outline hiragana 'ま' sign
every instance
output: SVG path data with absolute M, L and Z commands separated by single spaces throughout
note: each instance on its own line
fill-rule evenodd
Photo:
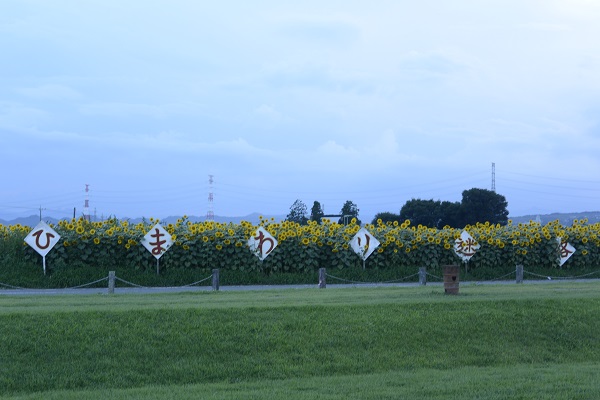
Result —
M 559 246 L 559 263 L 561 267 L 573 254 L 576 250 L 572 245 L 567 242 L 563 242 L 561 237 L 557 237 L 557 241 Z
M 32 231 L 25 237 L 24 241 L 43 257 L 43 265 L 44 275 L 46 272 L 46 266 L 45 257 L 49 251 L 53 248 L 60 239 L 61 236 L 53 229 L 49 225 L 42 221 L 40 221 Z
M 172 238 L 170 234 L 158 223 L 144 236 L 141 242 L 144 247 L 158 260 L 169 248 L 172 244 Z
M 454 251 L 462 260 L 466 262 L 476 253 L 480 246 L 471 236 L 467 231 L 462 231 L 460 237 L 455 240 Z
M 370 232 L 363 228 L 361 228 L 350 241 L 349 243 L 352 248 L 363 260 L 363 261 L 367 259 L 380 244 L 380 243 Z
M 275 248 L 278 244 L 278 242 L 263 226 L 259 227 L 254 235 L 250 237 L 247 243 L 249 248 L 261 261 L 265 259 Z

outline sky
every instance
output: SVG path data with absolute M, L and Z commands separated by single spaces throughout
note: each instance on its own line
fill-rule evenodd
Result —
M 299 2 L 275 0 L 238 1 L 166 0 L 1 0 L 0 5 L 0 155 L 0 219 L 39 214 L 54 216 L 82 215 L 86 198 L 92 214 L 122 218 L 192 215 L 243 216 L 255 212 L 267 215 L 286 215 L 297 198 L 310 207 L 319 200 L 326 214 L 337 214 L 348 199 L 358 206 L 360 220 L 369 221 L 379 212 L 397 212 L 410 199 L 460 201 L 464 189 L 493 189 L 507 199 L 510 216 L 600 210 L 600 2 L 593 0 L 514 0 L 396 1 L 310 0 Z

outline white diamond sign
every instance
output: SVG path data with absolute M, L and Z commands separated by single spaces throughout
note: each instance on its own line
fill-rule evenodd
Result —
M 561 267 L 573 254 L 576 250 L 572 245 L 567 242 L 563 242 L 561 237 L 557 237 L 557 241 L 559 245 L 559 263 Z
M 141 242 L 144 247 L 158 260 L 170 247 L 173 244 L 171 235 L 158 223 L 144 236 Z
M 32 231 L 25 237 L 24 241 L 43 257 L 54 247 L 59 240 L 61 236 L 46 223 L 41 220 Z
M 352 248 L 363 260 L 363 261 L 367 259 L 380 244 L 380 243 L 370 232 L 363 228 L 361 228 L 350 241 L 349 243 Z
M 254 235 L 250 237 L 247 243 L 251 251 L 262 261 L 273 251 L 278 244 L 278 241 L 264 228 L 260 226 Z
M 45 222 L 40 221 L 32 231 L 25 237 L 24 241 L 42 256 L 44 274 L 46 274 L 46 262 L 45 257 L 49 251 L 53 248 L 60 239 L 61 236 Z
M 463 231 L 460 236 L 460 237 L 455 240 L 454 250 L 457 255 L 466 263 L 476 252 L 480 247 L 480 246 L 471 236 L 467 231 Z

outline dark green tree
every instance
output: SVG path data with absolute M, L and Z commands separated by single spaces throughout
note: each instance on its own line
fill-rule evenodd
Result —
M 400 219 L 400 215 L 395 213 L 389 212 L 381 212 L 376 214 L 371 223 L 376 226 L 378 219 L 381 219 L 383 223 L 398 221 L 400 223 L 404 221 Z
M 466 224 L 464 223 L 464 219 L 463 210 L 460 202 L 441 201 L 440 206 L 440 220 L 438 224 L 437 228 L 442 228 L 447 225 L 454 228 L 463 228 Z
M 290 211 L 285 220 L 298 223 L 302 225 L 306 225 L 308 221 L 307 212 L 307 207 L 301 200 L 297 199 L 290 208 Z
M 400 211 L 400 219 L 403 221 L 407 219 L 410 220 L 412 226 L 423 225 L 429 227 L 438 227 L 438 224 L 441 223 L 442 218 L 441 211 L 441 201 L 413 199 L 406 202 Z
M 313 205 L 311 209 L 310 219 L 311 221 L 315 221 L 319 224 L 320 224 L 323 216 L 324 216 L 324 212 L 321 205 L 319 201 L 314 201 Z
M 507 209 L 508 204 L 506 198 L 502 195 L 490 190 L 473 188 L 462 192 L 462 196 L 461 207 L 464 217 L 463 221 L 465 225 L 470 224 L 489 222 L 493 224 L 499 223 L 504 226 L 507 222 L 509 213 Z
M 340 212 L 341 217 L 337 223 L 342 224 L 350 223 L 353 217 L 357 219 L 357 224 L 361 225 L 361 221 L 358 218 L 359 210 L 356 204 L 349 200 L 344 203 L 344 204 Z

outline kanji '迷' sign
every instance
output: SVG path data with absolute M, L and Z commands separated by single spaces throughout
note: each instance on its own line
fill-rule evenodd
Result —
M 173 244 L 171 235 L 158 223 L 144 236 L 141 242 L 144 247 L 158 260 L 170 247 Z
M 563 242 L 561 237 L 556 237 L 559 247 L 559 263 L 561 267 L 573 254 L 576 250 L 572 245 L 567 242 Z
M 466 263 L 476 252 L 480 247 L 480 246 L 471 236 L 467 231 L 463 231 L 460 236 L 460 237 L 455 240 L 454 250 L 457 255 Z
M 370 232 L 363 228 L 361 228 L 350 241 L 349 243 L 352 248 L 363 260 L 363 261 L 367 259 L 380 244 L 380 243 Z
M 265 259 L 275 248 L 277 246 L 278 242 L 266 229 L 260 226 L 254 235 L 250 237 L 247 243 L 250 249 L 261 261 Z
M 45 257 L 48 253 L 56 244 L 60 239 L 61 236 L 44 221 L 40 221 L 32 231 L 25 237 L 24 241 L 42 256 L 44 275 L 46 272 L 46 266 Z

